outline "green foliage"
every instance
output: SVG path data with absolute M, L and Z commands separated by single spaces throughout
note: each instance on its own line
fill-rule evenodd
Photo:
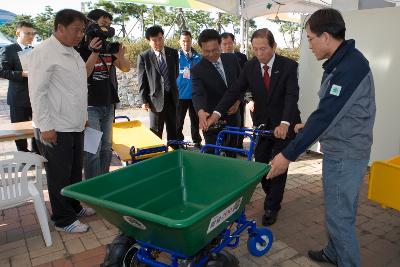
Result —
M 125 56 L 129 61 L 131 64 L 131 66 L 136 67 L 138 55 L 146 50 L 150 47 L 147 40 L 143 38 L 133 42 L 128 41 L 124 42 L 124 46 L 126 47 L 126 51 Z
M 50 6 L 46 6 L 44 12 L 37 15 L 34 19 L 34 25 L 35 29 L 40 36 L 44 39 L 50 37 L 53 32 L 54 28 L 54 23 L 55 15 L 54 11 Z
M 33 19 L 31 16 L 25 15 L 17 15 L 14 19 L 14 20 L 9 23 L 4 24 L 0 26 L 0 32 L 1 32 L 5 35 L 11 39 L 14 39 L 16 36 L 16 24 L 19 22 L 24 21 L 32 23 L 34 23 Z
M 29 22 L 33 24 L 36 31 L 38 35 L 45 39 L 49 37 L 52 34 L 54 26 L 54 20 L 55 14 L 53 10 L 50 6 L 46 6 L 45 11 L 39 14 L 33 18 L 28 15 L 17 15 L 12 22 L 5 24 L 0 26 L 0 31 L 4 34 L 10 38 L 15 38 L 16 26 L 17 23 L 23 21 Z
M 280 24 L 280 26 L 279 30 L 282 34 L 287 47 L 291 46 L 290 47 L 294 48 L 299 45 L 297 44 L 298 39 L 296 36 L 299 32 L 301 28 L 301 26 L 299 23 L 283 21 L 278 23 Z M 288 38 L 289 40 L 286 39 Z
M 139 54 L 150 48 L 148 41 L 144 38 L 140 38 L 142 39 L 137 40 L 134 42 L 127 40 L 126 39 L 123 43 L 126 48 L 126 53 L 125 55 L 129 61 L 130 61 L 132 66 L 136 67 L 137 62 L 137 58 Z M 165 45 L 172 48 L 178 49 L 180 48 L 179 43 L 179 38 L 174 38 L 166 39 L 165 41 Z M 200 53 L 200 48 L 197 44 L 193 44 L 193 48 L 198 52 Z
M 294 48 L 289 48 L 277 49 L 276 53 L 281 55 L 292 59 L 298 62 L 299 62 L 300 54 L 300 48 L 298 47 Z

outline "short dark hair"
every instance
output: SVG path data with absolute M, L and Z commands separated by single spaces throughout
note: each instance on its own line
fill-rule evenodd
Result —
M 74 21 L 79 20 L 83 22 L 85 25 L 87 22 L 87 20 L 84 14 L 78 11 L 71 9 L 63 9 L 56 13 L 55 19 L 54 22 L 54 31 L 57 31 L 58 25 L 62 25 L 66 27 L 73 23 Z
M 324 8 L 314 12 L 306 22 L 306 26 L 309 26 L 309 29 L 318 36 L 325 32 L 329 34 L 334 38 L 338 40 L 345 40 L 345 35 L 346 29 L 344 20 L 341 14 L 338 10 L 330 8 Z
M 159 35 L 160 32 L 163 36 L 164 35 L 164 31 L 161 26 L 156 25 L 151 27 L 150 27 L 146 30 L 145 34 L 145 38 L 148 40 L 150 40 L 150 37 L 155 37 Z
M 23 21 L 19 21 L 21 22 L 17 22 L 16 25 L 16 29 L 21 29 L 22 27 L 33 28 L 34 28 L 33 24 L 29 22 Z
M 232 40 L 233 41 L 235 41 L 235 37 L 234 34 L 233 34 L 229 32 L 225 32 L 221 34 L 221 38 L 224 39 L 226 39 L 230 37 Z
M 254 32 L 251 37 L 251 42 L 252 42 L 254 38 L 266 38 L 268 41 L 269 46 L 272 48 L 274 47 L 276 43 L 274 37 L 274 36 L 270 30 L 266 28 L 261 28 L 263 29 L 259 29 Z
M 188 37 L 192 38 L 191 32 L 186 30 L 185 30 L 183 31 L 182 31 L 180 35 L 183 36 L 190 36 Z
M 200 47 L 202 47 L 202 43 L 214 40 L 217 40 L 219 45 L 221 42 L 221 37 L 217 30 L 211 29 L 204 29 L 200 34 L 198 38 L 198 43 Z
M 91 11 L 87 14 L 87 16 L 88 18 L 93 20 L 96 21 L 102 17 L 104 17 L 108 18 L 112 21 L 113 20 L 113 16 L 108 12 L 104 10 L 100 9 L 95 9 Z

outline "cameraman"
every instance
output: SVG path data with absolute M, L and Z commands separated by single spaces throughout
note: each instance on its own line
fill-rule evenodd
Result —
M 94 25 L 88 25 L 85 37 L 78 48 L 79 53 L 85 62 L 88 76 L 88 122 L 90 127 L 100 131 L 103 133 L 97 153 L 93 154 L 85 152 L 84 159 L 84 170 L 86 179 L 100 175 L 109 172 L 109 168 L 112 155 L 112 125 L 114 118 L 115 104 L 119 102 L 115 67 L 127 73 L 130 69 L 130 64 L 124 56 L 126 50 L 120 43 L 118 53 L 112 54 L 104 49 L 105 43 L 105 38 L 93 37 L 89 29 L 102 27 L 108 31 L 114 33 L 114 29 L 110 27 L 113 18 L 111 14 L 101 9 L 94 9 L 88 13 L 87 17 L 93 21 Z

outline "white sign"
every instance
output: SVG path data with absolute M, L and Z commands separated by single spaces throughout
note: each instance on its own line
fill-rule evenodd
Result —
M 130 216 L 123 216 L 123 219 L 128 223 L 133 226 L 142 230 L 146 230 L 146 229 L 145 225 L 138 220 Z
M 213 217 L 210 221 L 209 228 L 208 226 L 207 234 L 209 233 L 220 225 L 227 219 L 235 213 L 240 207 L 242 201 L 242 197 L 241 197 L 229 206 L 219 213 Z

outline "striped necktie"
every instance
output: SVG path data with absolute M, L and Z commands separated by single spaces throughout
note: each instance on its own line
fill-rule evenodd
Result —
M 168 76 L 168 72 L 166 63 L 163 57 L 163 55 L 160 51 L 158 58 L 159 69 L 162 76 L 164 80 L 164 87 L 165 91 L 169 92 L 170 88 L 169 80 Z
M 218 62 L 213 62 L 213 64 L 219 73 L 225 84 L 227 87 L 227 83 L 226 78 L 224 73 L 220 67 L 220 63 L 217 61 Z

